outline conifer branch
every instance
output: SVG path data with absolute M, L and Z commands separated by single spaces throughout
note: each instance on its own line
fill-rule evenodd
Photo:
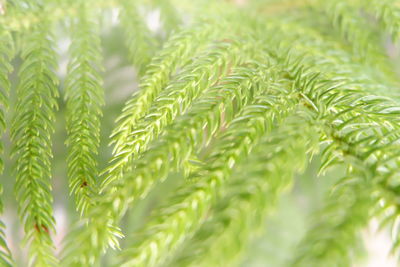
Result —
M 320 217 L 317 229 L 310 232 L 300 246 L 303 250 L 294 262 L 294 266 L 318 266 L 322 264 L 329 266 L 342 265 L 347 266 L 352 259 L 350 251 L 355 246 L 358 232 L 362 227 L 366 226 L 369 220 L 374 214 L 374 208 L 382 197 L 379 189 L 375 189 L 370 184 L 382 183 L 382 178 L 389 178 L 384 170 L 383 174 L 380 170 L 390 167 L 386 165 L 386 159 L 394 157 L 385 154 L 379 147 L 386 147 L 399 139 L 399 127 L 396 109 L 390 101 L 379 97 L 367 96 L 364 91 L 354 89 L 344 97 L 340 97 L 334 91 L 351 86 L 345 83 L 339 86 L 330 87 L 327 92 L 323 89 L 326 82 L 309 73 L 303 74 L 297 70 L 292 72 L 303 85 L 298 87 L 309 90 L 306 98 L 312 105 L 309 110 L 320 111 L 313 116 L 322 120 L 315 123 L 322 125 L 321 131 L 326 136 L 321 140 L 326 140 L 329 144 L 322 154 L 322 161 L 321 166 L 322 170 L 333 164 L 347 163 L 349 171 L 348 176 L 340 182 L 348 186 L 334 195 Z M 348 201 L 348 196 L 360 196 L 348 208 L 344 208 L 345 204 L 340 201 Z M 317 95 L 320 90 L 325 92 L 321 98 Z M 330 99 L 322 105 L 317 102 Z M 338 211 L 331 207 L 338 207 Z M 326 107 L 320 110 L 321 105 Z M 332 108 L 326 108 L 329 104 Z M 334 220 L 340 217 L 340 221 Z
M 231 74 L 221 80 L 209 89 L 194 103 L 187 113 L 180 117 L 169 127 L 165 131 L 164 135 L 152 144 L 135 163 L 135 168 L 131 174 L 127 174 L 125 179 L 116 184 L 117 190 L 103 194 L 111 203 L 117 200 L 125 207 L 121 208 L 115 204 L 111 205 L 118 215 L 118 209 L 125 210 L 131 202 L 145 197 L 157 181 L 163 181 L 171 171 L 178 171 L 185 168 L 185 163 L 205 145 L 209 144 L 211 139 L 224 127 L 232 121 L 237 113 L 251 101 L 255 95 L 259 95 L 272 78 L 274 73 L 269 71 L 269 65 L 260 65 L 251 61 L 231 70 Z M 224 114 L 223 120 L 220 113 Z M 185 169 L 185 173 L 190 172 Z
M 267 66 L 248 63 L 250 67 L 245 65 L 229 70 L 232 74 L 220 80 L 216 85 L 206 90 L 207 94 L 201 96 L 184 116 L 178 118 L 165 132 L 135 163 L 135 170 L 102 194 L 103 199 L 89 216 L 91 219 L 96 218 L 96 222 L 89 225 L 88 229 L 83 230 L 86 234 L 99 236 L 103 239 L 96 239 L 97 244 L 91 243 L 91 238 L 85 238 L 83 242 L 88 243 L 89 254 L 104 250 L 107 246 L 116 247 L 115 236 L 121 236 L 115 229 L 124 214 L 131 203 L 145 197 L 157 181 L 161 181 L 166 178 L 167 174 L 173 170 L 179 170 L 185 167 L 185 163 L 196 148 L 203 144 L 203 128 L 207 127 L 208 131 L 207 135 L 209 139 L 216 133 L 223 123 L 229 123 L 237 112 L 252 99 L 254 94 L 259 93 L 264 90 L 262 85 L 265 85 Z M 221 112 L 225 115 L 223 122 L 220 116 Z
M 71 193 L 75 194 L 77 211 L 82 215 L 90 205 L 93 197 L 93 193 L 97 191 L 96 179 L 97 173 L 97 161 L 96 157 L 100 140 L 100 121 L 102 114 L 101 106 L 104 105 L 104 91 L 102 87 L 102 79 L 99 72 L 102 64 L 101 47 L 97 26 L 96 16 L 86 5 L 82 5 L 80 13 L 72 23 L 72 42 L 70 48 L 70 61 L 68 67 L 68 71 L 65 88 L 65 96 L 67 107 L 67 128 L 68 136 L 66 143 L 69 148 L 68 156 L 67 160 L 68 164 L 68 174 L 70 181 L 70 187 Z
M 19 83 L 17 92 L 18 98 L 11 130 L 11 138 L 13 142 L 13 154 L 16 158 L 16 180 L 15 189 L 19 208 L 19 212 L 25 233 L 25 239 L 30 244 L 29 257 L 29 266 L 51 266 L 56 265 L 57 261 L 53 253 L 54 247 L 51 237 L 55 230 L 55 223 L 52 210 L 51 180 L 51 162 L 52 154 L 51 135 L 54 130 L 55 110 L 57 106 L 56 97 L 58 96 L 57 79 L 53 71 L 56 66 L 55 54 L 52 48 L 52 38 L 49 25 L 41 23 L 29 32 L 24 33 L 22 57 L 23 62 L 19 71 Z
M 221 134 L 220 139 L 213 150 L 205 160 L 205 168 L 197 172 L 190 178 L 197 181 L 192 185 L 182 186 L 173 198 L 168 201 L 165 207 L 154 213 L 154 218 L 147 225 L 144 231 L 145 235 L 140 239 L 138 243 L 123 252 L 123 259 L 118 266 L 154 266 L 168 258 L 171 252 L 175 251 L 183 241 L 194 233 L 204 220 L 217 195 L 231 174 L 233 168 L 239 160 L 248 155 L 261 137 L 270 130 L 273 124 L 281 120 L 295 103 L 288 98 L 280 98 L 279 92 L 286 89 L 273 86 L 274 89 L 269 88 L 270 95 L 257 98 L 254 104 L 245 107 L 241 115 L 234 120 L 225 132 Z M 279 102 L 285 106 L 285 110 L 279 110 Z M 279 91 L 274 95 L 273 90 Z
M 118 125 L 111 136 L 112 140 L 111 144 L 115 143 L 113 154 L 119 153 L 123 148 L 127 138 L 135 125 L 140 118 L 147 114 L 150 107 L 156 97 L 166 86 L 169 82 L 171 77 L 182 64 L 186 64 L 194 52 L 202 47 L 210 39 L 206 38 L 212 33 L 211 27 L 205 26 L 197 26 L 173 35 L 170 40 L 166 42 L 163 48 L 152 60 L 144 76 L 140 82 L 140 88 L 126 104 L 121 114 L 117 120 Z
M 185 112 L 195 99 L 199 97 L 204 90 L 214 84 L 226 73 L 228 66 L 234 66 L 243 61 L 243 53 L 238 57 L 234 57 L 235 51 L 239 51 L 239 49 L 248 50 L 255 47 L 251 46 L 249 48 L 238 42 L 228 40 L 224 40 L 214 44 L 206 50 L 188 65 L 184 67 L 181 71 L 155 99 L 153 104 L 145 116 L 136 125 L 132 124 L 132 118 L 137 116 L 128 117 L 128 122 L 121 133 L 117 138 L 123 146 L 115 152 L 107 171 L 107 175 L 102 184 L 102 191 L 111 183 L 118 180 L 125 173 L 130 170 L 129 166 L 134 158 L 147 149 L 149 142 L 158 136 L 163 129 L 170 124 L 175 117 Z
M 289 118 L 276 130 L 260 142 L 246 161 L 242 163 L 229 184 L 225 188 L 224 198 L 218 202 L 211 215 L 191 240 L 185 243 L 183 249 L 169 266 L 233 266 L 240 261 L 240 256 L 246 248 L 252 236 L 264 225 L 265 218 L 274 208 L 275 204 L 292 183 L 294 173 L 304 169 L 308 152 L 315 153 L 318 149 L 318 138 L 306 121 L 301 120 L 297 115 Z M 292 131 L 301 128 L 303 132 Z M 286 163 L 290 158 L 290 164 Z M 260 207 L 255 210 L 251 208 Z M 314 139 L 309 137 L 314 135 Z

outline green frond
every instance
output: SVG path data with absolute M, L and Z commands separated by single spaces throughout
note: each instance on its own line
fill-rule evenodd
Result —
M 232 172 L 232 168 L 244 157 L 249 154 L 262 136 L 271 129 L 272 125 L 283 118 L 291 110 L 286 108 L 296 105 L 294 101 L 289 98 L 282 98 L 279 93 L 291 94 L 283 88 L 279 88 L 279 84 L 267 89 L 270 95 L 257 97 L 253 104 L 246 106 L 239 116 L 235 118 L 225 131 L 221 133 L 219 139 L 203 161 L 206 163 L 204 168 L 193 174 L 191 178 L 196 183 L 182 186 L 170 200 L 166 206 L 154 212 L 154 217 L 141 232 L 144 233 L 135 245 L 123 251 L 123 258 L 118 266 L 155 266 L 166 259 L 171 253 L 177 249 L 182 242 L 196 231 L 204 220 L 209 210 L 215 201 L 217 196 L 220 192 L 222 186 L 228 179 Z M 285 105 L 285 110 L 279 109 L 280 104 Z
M 325 168 L 334 164 L 350 163 L 349 169 L 353 171 L 361 168 L 365 171 L 358 175 L 359 179 L 351 180 L 351 183 L 358 184 L 367 181 L 369 186 L 374 189 L 373 196 L 368 196 L 371 202 L 370 206 L 379 205 L 379 209 L 364 219 L 364 226 L 373 215 L 382 219 L 387 222 L 381 224 L 384 225 L 388 222 L 392 223 L 393 230 L 396 231 L 396 221 L 399 216 L 398 204 L 394 197 L 397 191 L 397 175 L 399 171 L 398 164 L 398 141 L 400 137 L 398 117 L 398 112 L 396 107 L 388 105 L 388 100 L 377 97 L 369 97 L 363 99 L 359 105 L 366 105 L 362 111 L 363 116 L 355 119 L 351 113 L 355 111 L 359 114 L 356 108 L 345 110 L 332 119 L 332 123 L 338 131 L 327 130 L 328 142 L 328 146 L 324 149 L 322 167 Z M 398 250 L 399 238 L 396 236 L 393 237 L 393 250 Z M 349 216 L 355 216 L 351 211 Z
M 157 96 L 167 86 L 170 81 L 171 77 L 175 73 L 178 68 L 187 63 L 194 53 L 208 43 L 210 35 L 214 37 L 212 28 L 207 25 L 203 27 L 199 25 L 172 36 L 170 40 L 166 42 L 163 48 L 153 59 L 147 69 L 146 73 L 140 81 L 140 88 L 126 104 L 121 114 L 117 120 L 118 124 L 111 137 L 114 145 L 113 155 L 115 156 L 124 150 L 130 134 L 136 126 L 138 120 L 148 113 L 151 106 Z
M 106 191 L 103 197 L 110 203 L 116 214 L 118 214 L 129 206 L 131 202 L 145 197 L 154 186 L 156 182 L 163 181 L 171 171 L 179 171 L 183 169 L 185 173 L 190 173 L 185 168 L 192 155 L 210 142 L 214 135 L 233 120 L 236 114 L 252 100 L 254 95 L 258 95 L 265 90 L 273 76 L 273 72 L 269 72 L 269 67 L 256 64 L 246 63 L 244 65 L 231 69 L 231 74 L 221 79 L 218 83 L 207 90 L 207 94 L 202 95 L 183 116 L 178 117 L 173 124 L 166 128 L 163 135 L 157 140 L 151 144 L 149 148 L 140 158 L 135 161 L 135 168 L 132 173 L 127 175 L 115 185 L 118 190 Z M 122 203 L 122 209 L 116 202 Z
M 101 106 L 104 105 L 104 91 L 102 87 L 102 79 L 100 75 L 102 59 L 101 52 L 101 46 L 96 23 L 96 15 L 89 11 L 87 6 L 82 5 L 80 13 L 72 23 L 72 41 L 70 47 L 70 60 L 65 85 L 65 96 L 67 108 L 67 128 L 68 136 L 66 143 L 69 148 L 67 161 L 68 165 L 69 186 L 72 194 L 75 194 L 77 211 L 83 215 L 92 201 L 93 194 L 97 189 L 97 183 L 96 179 L 97 173 L 97 152 L 100 140 L 100 121 L 102 114 Z
M 185 112 L 195 99 L 199 97 L 204 90 L 218 82 L 223 76 L 230 71 L 230 68 L 239 64 L 246 58 L 246 51 L 251 54 L 251 49 L 255 49 L 252 44 L 245 44 L 227 39 L 216 42 L 182 69 L 168 85 L 155 99 L 149 110 L 145 116 L 135 124 L 132 125 L 132 117 L 135 118 L 136 112 L 131 116 L 127 116 L 128 123 L 123 123 L 123 128 L 115 138 L 123 146 L 114 151 L 114 155 L 107 170 L 107 175 L 102 184 L 102 191 L 111 183 L 119 179 L 129 168 L 129 164 L 135 156 L 147 149 L 149 142 L 158 136 L 161 131 L 172 122 L 175 117 Z M 242 49 L 241 57 L 234 56 L 235 51 Z M 136 103 L 141 103 L 139 98 Z
M 228 123 L 233 119 L 235 114 L 252 99 L 254 94 L 260 94 L 269 83 L 264 79 L 272 79 L 265 73 L 269 71 L 269 66 L 261 66 L 251 62 L 231 69 L 232 73 L 207 90 L 207 94 L 201 96 L 192 106 L 185 115 L 178 117 L 174 123 L 166 129 L 164 135 L 154 142 L 147 151 L 143 153 L 142 157 L 135 161 L 135 168 L 132 174 L 128 174 L 111 188 L 103 193 L 103 199 L 89 216 L 91 219 L 96 218 L 96 223 L 91 223 L 86 231 L 91 235 L 101 236 L 103 239 L 96 238 L 96 244 L 92 243 L 90 238 L 85 238 L 85 242 L 90 250 L 87 254 L 97 250 L 102 251 L 101 247 L 111 243 L 114 248 L 114 238 L 115 231 L 105 232 L 107 225 L 117 225 L 131 203 L 145 197 L 154 186 L 156 182 L 163 181 L 172 170 L 179 170 L 186 167 L 191 155 L 199 146 L 204 145 L 203 137 L 204 133 L 202 129 L 206 126 L 208 139 L 212 137 L 223 125 Z M 221 117 L 221 111 L 224 115 L 223 121 Z
M 395 157 L 387 147 L 393 145 L 399 138 L 398 112 L 393 102 L 385 98 L 366 95 L 364 91 L 353 90 L 340 97 L 339 92 L 343 92 L 343 88 L 352 85 L 344 83 L 339 86 L 331 87 L 327 90 L 321 90 L 322 94 L 317 94 L 313 96 L 312 91 L 317 92 L 324 87 L 319 87 L 318 83 L 325 84 L 323 80 L 318 81 L 315 75 L 309 74 L 303 75 L 298 71 L 292 71 L 304 85 L 314 84 L 307 97 L 307 102 L 312 103 L 310 110 L 318 111 L 314 116 L 316 125 L 320 125 L 321 131 L 325 134 L 321 141 L 327 144 L 322 154 L 322 161 L 321 166 L 322 170 L 334 164 L 348 164 L 349 172 L 347 178 L 342 180 L 341 184 L 351 184 L 338 193 L 350 196 L 360 196 L 359 205 L 356 199 L 353 203 L 344 196 L 334 196 L 321 216 L 320 228 L 310 233 L 299 247 L 304 250 L 294 262 L 300 266 L 348 266 L 350 261 L 354 258 L 350 252 L 356 244 L 357 235 L 362 227 L 366 226 L 370 218 L 377 213 L 371 209 L 377 205 L 379 200 L 383 198 L 381 189 L 368 189 L 366 182 L 372 183 L 385 184 L 390 177 L 387 172 L 391 174 L 398 171 L 393 162 L 387 162 Z M 344 200 L 353 204 L 346 209 L 343 202 L 334 202 Z M 326 102 L 322 105 L 329 108 L 321 109 L 319 101 Z M 330 205 L 338 207 L 338 210 L 333 210 Z M 341 221 L 334 220 L 340 217 Z M 334 231 L 331 226 L 336 226 Z M 322 238 L 326 234 L 326 239 Z M 377 175 L 380 179 L 375 178 Z
M 11 137 L 13 144 L 13 154 L 16 159 L 16 179 L 15 190 L 19 207 L 19 212 L 25 233 L 25 240 L 30 244 L 29 261 L 29 266 L 50 266 L 55 265 L 57 261 L 53 253 L 54 246 L 50 236 L 55 232 L 52 208 L 51 181 L 51 159 L 52 155 L 51 138 L 55 116 L 54 112 L 57 107 L 56 97 L 58 96 L 57 84 L 58 82 L 53 70 L 56 66 L 55 54 L 52 48 L 52 41 L 49 25 L 41 24 L 24 34 L 21 57 L 23 61 L 19 71 L 20 80 L 17 91 L 18 100 L 14 111 L 15 113 L 11 129 Z
M 195 235 L 183 245 L 183 249 L 169 266 L 234 266 L 240 261 L 240 257 L 249 243 L 249 237 L 254 236 L 264 223 L 266 216 L 274 209 L 275 204 L 292 183 L 294 173 L 305 168 L 308 151 L 313 153 L 318 147 L 318 137 L 308 138 L 315 134 L 306 122 L 295 116 L 288 119 L 278 128 L 260 142 L 245 162 L 241 163 L 232 180 L 225 188 L 224 196 L 212 210 L 212 214 Z M 303 132 L 292 131 L 301 127 Z M 291 163 L 287 164 L 288 158 Z M 254 210 L 255 205 L 259 208 Z
M 228 124 L 234 118 L 236 113 L 251 100 L 253 94 L 259 94 L 267 84 L 267 81 L 263 81 L 265 74 L 262 70 L 268 71 L 267 65 L 259 69 L 259 74 L 254 76 L 257 69 L 243 66 L 232 69 L 232 74 L 223 79 L 216 85 L 209 89 L 208 94 L 199 98 L 185 115 L 177 119 L 175 123 L 166 129 L 164 134 L 135 162 L 135 168 L 132 174 L 127 174 L 124 180 L 118 182 L 115 186 L 116 190 L 107 191 L 103 194 L 104 198 L 97 209 L 97 213 L 92 214 L 91 217 L 105 217 L 105 210 L 111 211 L 110 220 L 117 225 L 131 203 L 145 197 L 157 182 L 163 181 L 171 171 L 179 171 L 183 169 L 186 174 L 191 170 L 186 169 L 192 155 L 202 146 L 208 142 L 203 138 L 210 139 L 224 125 Z M 92 232 L 103 231 L 104 227 L 99 222 L 92 225 L 97 228 Z M 225 116 L 221 119 L 221 111 Z M 206 133 L 201 129 L 207 128 Z

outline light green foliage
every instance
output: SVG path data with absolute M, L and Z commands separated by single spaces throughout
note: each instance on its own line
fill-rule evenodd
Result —
M 295 103 L 290 99 L 282 99 L 281 94 L 291 92 L 280 92 L 278 84 L 266 89 L 270 97 L 261 96 L 256 98 L 254 102 L 244 108 L 239 115 L 217 139 L 216 143 L 204 159 L 204 169 L 194 172 L 189 178 L 198 181 L 190 186 L 182 186 L 164 207 L 154 213 L 155 217 L 144 230 L 144 240 L 124 252 L 125 258 L 117 266 L 155 266 L 168 257 L 170 251 L 174 251 L 183 242 L 185 238 L 197 229 L 204 219 L 209 209 L 213 204 L 220 189 L 226 182 L 227 178 L 231 175 L 232 169 L 244 155 L 249 154 L 260 137 L 271 129 L 273 124 L 280 120 Z M 282 104 L 286 109 L 279 109 Z
M 146 149 L 151 140 L 162 132 L 164 128 L 172 122 L 175 117 L 184 113 L 192 102 L 207 88 L 213 85 L 224 75 L 229 71 L 229 66 L 235 66 L 241 62 L 246 53 L 235 56 L 235 51 L 239 51 L 239 49 L 248 50 L 254 49 L 255 44 L 251 43 L 247 44 L 233 42 L 227 39 L 208 46 L 206 50 L 195 58 L 180 70 L 179 74 L 170 83 L 154 100 L 153 104 L 146 113 L 129 132 L 124 141 L 123 147 L 115 153 L 108 171 L 108 175 L 102 185 L 102 191 L 110 183 L 123 175 L 133 158 Z M 134 116 L 130 116 L 125 119 L 129 120 L 128 126 L 133 124 Z
M 283 266 L 350 267 L 362 257 L 363 241 L 360 234 L 374 218 L 384 230 L 392 229 L 392 252 L 399 253 L 400 120 L 398 63 L 400 24 L 400 2 L 396 0 L 195 0 L 136 0 L 0 1 L 0 133 L 6 133 L 0 144 L 1 158 L 0 169 L 4 169 L 0 189 L 14 187 L 20 224 L 6 226 L 0 222 L 0 266 L 120 266 L 124 267 L 197 266 L 248 266 L 243 261 L 251 250 L 253 240 L 262 235 L 266 223 L 285 194 L 317 203 L 315 210 L 303 206 L 307 227 L 288 253 Z M 319 174 L 331 173 L 339 179 L 326 183 L 332 185 L 318 200 L 298 192 L 298 180 L 313 182 L 312 177 L 302 175 L 313 160 Z M 13 221 L 13 202 L 5 189 L 4 222 Z M 13 234 L 23 228 L 23 245 L 27 247 L 27 256 L 17 250 Z M 120 86 L 113 75 L 128 66 L 128 87 Z M 159 14 L 158 28 L 154 30 L 149 23 L 149 17 Z M 67 228 L 59 219 L 68 214 Z M 138 89 L 130 92 L 136 80 Z M 66 238 L 59 246 L 60 236 Z M 65 203 L 69 194 L 71 202 Z
M 65 143 L 69 146 L 68 165 L 68 173 L 71 191 L 76 195 L 76 203 L 77 209 L 80 213 L 84 213 L 87 209 L 97 188 L 97 161 L 96 157 L 100 139 L 100 121 L 102 113 L 101 106 L 104 105 L 104 90 L 102 87 L 102 79 L 99 72 L 101 69 L 102 59 L 101 54 L 100 39 L 98 35 L 98 26 L 96 20 L 96 15 L 90 14 L 89 7 L 82 5 L 80 13 L 77 17 L 72 19 L 72 42 L 70 46 L 70 55 L 71 59 L 68 66 L 68 72 L 65 84 L 65 96 L 67 104 L 67 127 L 68 137 Z
M 182 63 L 187 64 L 194 51 L 199 48 L 202 42 L 208 40 L 210 34 L 212 34 L 212 30 L 209 26 L 203 27 L 198 26 L 186 32 L 180 33 L 172 37 L 165 45 L 161 52 L 155 56 L 141 82 L 142 87 L 126 104 L 121 115 L 118 119 L 118 125 L 112 136 L 112 142 L 115 143 L 111 162 L 111 166 L 107 170 L 107 175 L 103 183 L 103 188 L 111 181 L 118 179 L 125 171 L 132 159 L 134 152 L 137 152 L 135 140 L 135 129 L 139 119 L 150 113 L 150 108 L 157 95 L 166 88 L 171 76 L 175 73 L 177 68 L 181 66 Z M 162 105 L 163 98 L 158 98 Z M 197 66 L 193 62 L 192 67 Z M 191 71 L 189 66 L 187 72 Z M 170 86 L 171 90 L 176 88 Z M 140 140 L 137 136 L 136 140 Z
M 53 71 L 56 63 L 49 26 L 44 22 L 39 25 L 35 25 L 29 32 L 25 32 L 22 39 L 23 43 L 21 55 L 23 62 L 19 70 L 19 82 L 17 95 L 18 99 L 15 109 L 15 114 L 11 128 L 11 137 L 14 145 L 13 154 L 16 159 L 16 178 L 15 189 L 19 208 L 19 212 L 25 233 L 26 242 L 31 244 L 29 265 L 42 266 L 52 265 L 57 261 L 53 254 L 54 247 L 51 236 L 55 229 L 55 223 L 52 209 L 51 180 L 51 159 L 52 155 L 51 144 L 51 135 L 54 130 L 55 110 L 57 106 L 56 97 L 58 96 L 57 79 Z
M 250 238 L 259 230 L 266 217 L 274 208 L 275 204 L 283 191 L 287 191 L 292 185 L 294 172 L 302 171 L 306 163 L 307 155 L 315 153 L 318 148 L 318 136 L 312 137 L 314 133 L 305 120 L 301 120 L 297 117 L 290 117 L 279 127 L 261 141 L 259 146 L 252 152 L 250 157 L 244 162 L 240 166 L 230 182 L 223 191 L 223 197 L 213 210 L 215 216 L 208 219 L 195 235 L 188 243 L 169 266 L 231 266 L 238 262 L 240 255 L 246 247 Z M 305 132 L 292 131 L 301 126 Z M 229 254 L 231 257 L 220 257 L 220 253 Z M 257 211 L 251 208 L 258 205 Z M 286 164 L 289 158 L 291 164 Z M 236 218 L 244 218 L 239 220 Z

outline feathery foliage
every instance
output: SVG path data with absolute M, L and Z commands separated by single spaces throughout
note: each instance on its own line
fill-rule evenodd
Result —
M 399 191 L 400 90 L 399 65 L 400 4 L 398 0 L 251 0 L 187 1 L 165 0 L 65 1 L 36 0 L 0 1 L 0 133 L 6 133 L 0 144 L 2 177 L 0 211 L 5 210 L 0 225 L 0 266 L 252 266 L 253 252 L 248 249 L 257 238 L 266 244 L 274 244 L 267 233 L 276 230 L 265 227 L 284 197 L 305 199 L 317 205 L 299 206 L 306 218 L 304 234 L 292 239 L 289 250 L 279 266 L 349 266 L 362 261 L 364 240 L 361 234 L 374 219 L 384 231 L 392 230 L 391 250 L 397 256 L 400 248 L 399 224 L 400 220 Z M 320 180 L 329 180 L 327 189 L 316 188 L 323 197 L 317 199 L 299 189 L 302 181 L 315 182 L 308 170 L 316 169 Z M 14 237 L 20 226 L 23 230 L 23 243 L 27 253 L 17 250 Z M 12 194 L 8 192 L 13 185 L 20 224 L 8 223 L 14 221 Z M 267 261 L 262 266 L 275 266 Z
M 72 22 L 73 34 L 70 50 L 71 59 L 65 85 L 65 96 L 67 104 L 67 126 L 68 138 L 66 142 L 69 147 L 69 153 L 68 157 L 70 186 L 72 192 L 76 194 L 76 202 L 77 210 L 82 213 L 85 212 L 92 199 L 95 189 L 96 191 L 97 161 L 96 157 L 100 139 L 100 121 L 102 113 L 101 107 L 104 103 L 104 94 L 102 86 L 102 81 L 99 71 L 101 64 L 101 48 L 96 21 L 96 14 L 90 14 L 89 7 L 83 4 L 75 21 Z
M 13 153 L 16 158 L 16 181 L 15 188 L 19 208 L 19 212 L 26 236 L 26 242 L 30 243 L 29 265 L 44 266 L 55 264 L 57 260 L 54 256 L 54 246 L 51 235 L 55 230 L 55 223 L 52 209 L 51 180 L 51 166 L 52 148 L 51 135 L 54 130 L 55 110 L 57 106 L 56 96 L 58 96 L 57 79 L 53 71 L 56 64 L 55 54 L 52 48 L 52 38 L 49 25 L 44 21 L 32 28 L 29 32 L 25 32 L 22 38 L 22 46 L 21 57 L 23 62 L 19 70 L 20 81 L 18 87 L 17 100 L 13 122 L 11 129 L 11 137 L 14 145 Z
M 231 181 L 224 190 L 222 198 L 213 209 L 214 217 L 209 218 L 169 266 L 228 266 L 235 262 L 253 234 L 261 227 L 266 215 L 270 213 L 282 192 L 291 187 L 294 172 L 303 170 L 306 162 L 307 152 L 312 153 L 314 149 L 318 149 L 318 138 L 306 139 L 314 134 L 309 127 L 303 130 L 311 135 L 303 135 L 299 132 L 293 132 L 293 128 L 308 126 L 306 122 L 296 117 L 290 117 L 277 129 L 261 140 L 260 145 L 254 150 L 249 158 L 241 165 L 233 176 Z M 252 210 L 253 205 L 260 206 L 256 211 Z M 221 251 L 230 257 L 220 257 Z M 291 164 L 287 165 L 288 156 L 290 156 Z M 236 220 L 239 216 L 244 220 Z

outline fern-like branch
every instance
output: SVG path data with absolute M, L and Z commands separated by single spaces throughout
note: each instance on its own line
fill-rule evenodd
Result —
M 270 89 L 270 95 L 257 98 L 253 105 L 246 106 L 239 117 L 234 120 L 225 132 L 221 133 L 220 141 L 215 145 L 213 150 L 205 160 L 205 168 L 193 174 L 192 179 L 196 181 L 192 186 L 183 186 L 164 208 L 156 212 L 153 219 L 144 230 L 146 234 L 136 245 L 129 248 L 123 253 L 124 257 L 119 266 L 154 266 L 166 259 L 171 252 L 176 250 L 186 238 L 194 233 L 204 220 L 209 209 L 212 205 L 221 187 L 229 177 L 234 166 L 249 153 L 263 135 L 271 129 L 272 125 L 284 117 L 294 104 L 289 98 L 282 99 L 278 93 L 285 89 L 273 85 L 274 90 Z M 280 104 L 285 106 L 284 110 L 279 109 Z M 275 90 L 276 97 L 272 95 Z
M 118 143 L 122 144 L 122 147 L 118 147 L 111 161 L 111 166 L 107 168 L 108 173 L 102 184 L 103 191 L 110 183 L 119 179 L 122 175 L 128 171 L 133 158 L 146 149 L 150 141 L 157 137 L 162 130 L 171 123 L 174 118 L 180 114 L 184 113 L 196 98 L 198 98 L 203 91 L 214 84 L 224 75 L 227 70 L 228 66 L 234 66 L 243 61 L 243 58 L 246 53 L 241 53 L 241 56 L 234 56 L 236 51 L 240 49 L 250 51 L 249 47 L 254 49 L 254 46 L 250 45 L 246 46 L 242 43 L 229 40 L 223 40 L 211 46 L 195 59 L 189 65 L 185 66 L 171 83 L 158 95 L 153 104 L 145 116 L 135 126 L 133 119 L 140 114 L 135 111 L 133 116 L 127 117 L 128 123 L 124 123 L 122 131 L 119 132 L 117 137 Z M 140 105 L 145 98 L 139 98 L 133 105 Z M 148 99 L 145 103 L 149 103 L 152 99 Z M 145 91 L 145 97 L 149 92 Z
M 99 144 L 100 132 L 100 121 L 102 114 L 101 106 L 104 105 L 104 91 L 102 87 L 102 79 L 99 73 L 102 60 L 100 42 L 97 26 L 96 15 L 89 11 L 89 7 L 83 5 L 80 10 L 80 13 L 72 24 L 72 42 L 70 48 L 70 59 L 66 81 L 65 90 L 65 97 L 67 104 L 67 127 L 68 137 L 66 143 L 69 148 L 68 159 L 68 174 L 70 181 L 70 188 L 72 193 L 75 194 L 77 210 L 82 214 L 86 211 L 92 200 L 94 191 L 97 191 L 96 179 L 97 173 L 97 161 L 96 157 Z
M 17 159 L 15 189 L 19 206 L 19 212 L 26 234 L 25 239 L 30 243 L 29 266 L 54 266 L 57 261 L 53 254 L 54 247 L 50 235 L 55 231 L 52 210 L 51 181 L 51 159 L 52 155 L 51 142 L 51 135 L 53 131 L 53 124 L 55 117 L 54 112 L 57 107 L 56 97 L 58 96 L 57 79 L 52 70 L 56 67 L 55 53 L 52 49 L 52 41 L 49 25 L 43 23 L 37 26 L 29 32 L 24 33 L 22 57 L 23 62 L 19 72 L 20 81 L 18 88 L 18 99 L 11 131 L 11 136 L 13 143 L 13 154 Z
M 123 180 L 117 182 L 102 194 L 103 198 L 89 218 L 97 218 L 85 232 L 90 235 L 95 235 L 101 237 L 96 239 L 96 243 L 92 243 L 90 238 L 83 238 L 88 250 L 85 254 L 99 253 L 108 246 L 116 247 L 114 235 L 121 235 L 115 231 L 116 227 L 132 201 L 145 197 L 157 181 L 162 181 L 172 169 L 179 170 L 185 163 L 197 145 L 201 145 L 203 133 L 202 129 L 207 126 L 209 130 L 208 134 L 209 138 L 217 131 L 223 122 L 220 116 L 220 112 L 225 112 L 225 124 L 233 119 L 233 106 L 238 110 L 252 99 L 252 95 L 256 92 L 263 89 L 252 84 L 262 80 L 268 67 L 259 65 L 260 69 L 241 67 L 226 71 L 235 73 L 225 78 L 220 78 L 217 84 L 206 90 L 207 94 L 201 96 L 184 116 L 178 118 L 176 122 L 166 129 L 164 135 L 139 158 L 136 162 L 134 171 Z M 254 90 L 248 90 L 248 86 L 254 86 Z
M 199 230 L 192 239 L 187 242 L 179 255 L 169 266 L 233 266 L 238 263 L 241 255 L 252 237 L 264 224 L 266 215 L 270 213 L 282 193 L 288 189 L 292 183 L 294 173 L 305 168 L 307 152 L 314 153 L 318 150 L 318 137 L 308 123 L 297 116 L 289 118 L 276 130 L 260 142 L 245 162 L 241 163 L 231 182 L 225 188 L 224 197 L 212 211 L 211 216 Z M 301 133 L 296 129 L 302 128 Z M 259 208 L 254 210 L 255 205 Z M 289 158 L 290 164 L 287 164 Z
M 379 190 L 373 188 L 370 183 L 378 183 L 390 177 L 380 170 L 396 165 L 390 164 L 386 165 L 388 158 L 392 159 L 393 155 L 387 155 L 380 147 L 386 147 L 399 139 L 398 129 L 400 125 L 397 118 L 397 110 L 391 101 L 378 97 L 369 96 L 361 89 L 351 88 L 353 84 L 345 82 L 326 88 L 326 80 L 321 79 L 311 73 L 295 70 L 291 74 L 297 78 L 301 90 L 306 90 L 303 96 L 310 105 L 310 110 L 315 112 L 313 121 L 320 125 L 324 138 L 328 143 L 322 154 L 322 169 L 337 163 L 345 163 L 349 165 L 348 179 L 342 179 L 345 188 L 332 197 L 325 211 L 321 216 L 320 227 L 310 232 L 302 246 L 303 250 L 293 264 L 297 266 L 318 266 L 322 264 L 327 266 L 348 265 L 352 259 L 350 251 L 354 247 L 356 238 L 359 230 L 366 225 L 373 214 L 373 209 L 380 198 Z M 355 195 L 361 198 L 354 200 L 353 204 L 345 209 L 342 200 Z M 339 95 L 346 88 L 351 90 L 344 96 Z M 373 181 L 375 176 L 382 178 Z M 331 206 L 342 208 L 335 210 Z M 320 238 L 326 234 L 326 238 Z M 337 239 L 337 235 L 342 237 Z
M 111 207 L 115 210 L 115 214 L 121 214 L 121 211 L 125 211 L 132 201 L 145 197 L 153 187 L 155 182 L 164 180 L 171 171 L 179 171 L 183 169 L 186 174 L 191 170 L 185 170 L 186 164 L 192 155 L 211 140 L 217 132 L 231 122 L 240 110 L 252 101 L 254 95 L 258 95 L 265 90 L 264 88 L 273 75 L 273 72 L 269 72 L 269 66 L 249 63 L 242 66 L 233 68 L 230 75 L 222 79 L 197 100 L 185 115 L 178 117 L 174 123 L 166 129 L 164 135 L 152 144 L 142 157 L 137 160 L 132 174 L 126 176 L 124 180 L 116 184 L 116 190 L 104 195 L 105 199 L 109 199 L 105 203 L 109 202 Z M 117 206 L 116 200 L 121 204 Z M 220 118 L 222 113 L 224 117 Z

